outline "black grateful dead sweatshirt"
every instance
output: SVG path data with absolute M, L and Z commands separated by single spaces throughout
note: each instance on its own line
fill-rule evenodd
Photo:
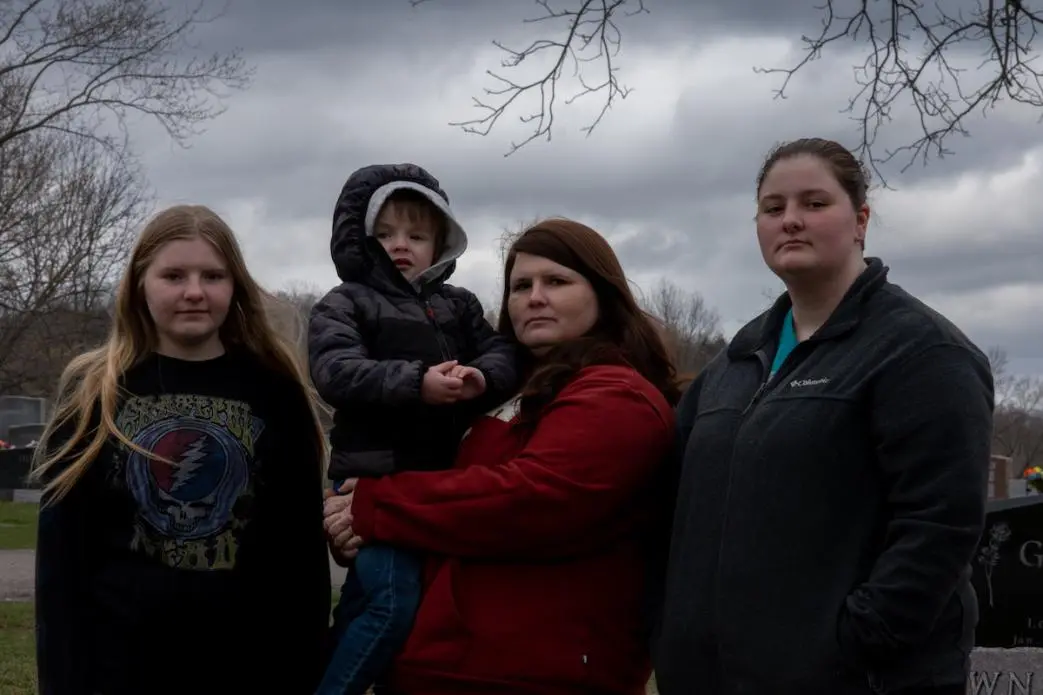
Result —
M 116 422 L 121 431 L 141 448 L 177 465 L 145 456 L 112 439 L 65 498 L 40 508 L 36 588 L 38 669 L 41 695 L 192 693 L 196 695 L 258 692 L 266 687 L 287 694 L 311 695 L 321 673 L 330 598 L 329 564 L 322 526 L 322 474 L 311 441 L 311 422 L 304 394 L 289 379 L 277 375 L 244 352 L 230 352 L 216 359 L 190 362 L 152 354 L 126 374 Z M 64 433 L 58 432 L 49 446 L 57 447 Z

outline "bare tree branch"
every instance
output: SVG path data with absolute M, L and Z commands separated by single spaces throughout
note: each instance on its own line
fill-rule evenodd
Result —
M 190 42 L 196 29 L 217 17 L 204 11 L 208 0 L 182 7 L 152 0 L 13 0 L 0 4 L 0 392 L 33 389 L 49 392 L 65 360 L 99 339 L 114 282 L 149 202 L 145 182 L 127 145 L 127 118 L 145 116 L 157 121 L 181 146 L 207 121 L 222 113 L 222 95 L 247 85 L 252 74 L 236 51 L 200 57 Z
M 701 294 L 686 291 L 669 281 L 662 279 L 645 302 L 646 310 L 657 317 L 662 323 L 675 358 L 678 371 L 694 375 L 700 371 L 726 343 L 720 328 L 720 318 L 717 312 L 708 306 Z
M 40 375 L 34 370 L 41 355 L 63 350 L 66 360 L 81 344 L 81 336 L 73 334 L 56 336 L 47 327 L 56 325 L 55 316 L 90 315 L 102 311 L 148 201 L 143 182 L 131 159 L 121 159 L 92 140 L 71 137 L 48 130 L 36 130 L 0 146 L 0 208 L 3 212 L 0 236 L 0 392 L 22 389 Z M 60 324 L 71 328 L 79 323 L 66 317 Z
M 861 131 L 858 153 L 886 187 L 886 181 L 879 167 L 898 158 L 904 172 L 917 161 L 926 164 L 931 156 L 942 158 L 952 153 L 945 144 L 950 135 L 969 135 L 963 122 L 974 113 L 986 114 L 1004 99 L 1037 108 L 1043 107 L 1043 81 L 1033 43 L 1043 22 L 1043 13 L 1031 11 L 1023 0 L 982 0 L 971 14 L 949 9 L 941 2 L 924 3 L 917 0 L 862 1 L 858 10 L 845 15 L 835 10 L 836 0 L 825 0 L 821 32 L 814 36 L 803 36 L 804 56 L 794 67 L 762 69 L 758 72 L 785 76 L 775 96 L 783 99 L 793 77 L 809 63 L 820 58 L 825 50 L 845 40 L 866 45 L 864 60 L 853 68 L 858 87 L 847 108 Z M 909 105 L 916 113 L 920 132 L 911 142 L 894 148 L 881 148 L 877 145 L 881 129 Z M 976 52 L 982 56 L 976 71 L 955 64 Z
M 271 305 L 266 308 L 277 331 L 297 346 L 303 360 L 307 362 L 307 327 L 312 307 L 321 299 L 323 293 L 318 287 L 305 283 L 292 283 L 284 288 L 273 293 Z
M 1043 379 L 1037 376 L 1016 375 L 1010 372 L 1006 352 L 994 347 L 988 354 L 992 368 L 996 398 L 993 435 L 993 446 L 997 452 L 1012 459 L 1019 470 L 1035 465 L 1043 465 Z
M 863 59 L 852 67 L 857 86 L 845 110 L 859 126 L 860 142 L 854 149 L 884 186 L 888 186 L 882 166 L 896 161 L 903 172 L 916 163 L 953 154 L 945 144 L 952 135 L 969 136 L 965 122 L 976 113 L 986 114 L 1003 100 L 1038 108 L 1043 107 L 1043 67 L 1039 67 L 1034 42 L 1043 23 L 1043 11 L 1033 11 L 1026 0 L 978 0 L 972 12 L 952 8 L 948 3 L 916 0 L 860 0 L 842 3 L 838 0 L 823 0 L 821 27 L 815 34 L 802 36 L 803 57 L 790 68 L 754 68 L 758 73 L 783 75 L 782 85 L 775 91 L 776 98 L 785 98 L 792 80 L 805 66 L 847 41 L 864 47 Z M 507 156 L 540 136 L 550 140 L 559 95 L 557 89 L 566 64 L 572 64 L 581 89 L 563 101 L 567 105 L 584 96 L 597 93 L 604 97 L 603 107 L 585 131 L 591 133 L 617 98 L 625 98 L 631 91 L 618 82 L 615 61 L 622 43 L 617 18 L 648 12 L 644 0 L 559 0 L 573 9 L 555 9 L 548 0 L 536 0 L 544 13 L 526 23 L 552 22 L 560 25 L 524 48 L 515 49 L 493 42 L 507 54 L 501 64 L 504 71 L 520 67 L 527 59 L 548 58 L 547 72 L 530 81 L 514 80 L 502 73 L 488 71 L 495 84 L 473 100 L 484 116 L 452 124 L 481 135 L 488 135 L 503 115 L 525 95 L 539 95 L 539 107 L 519 119 L 534 126 L 530 135 L 520 142 L 512 142 Z M 912 109 L 920 131 L 906 143 L 889 149 L 878 138 L 895 117 Z M 600 62 L 602 79 L 588 81 L 579 69 Z M 415 8 L 431 0 L 409 0 Z M 845 13 L 840 6 L 855 6 Z
M 179 16 L 170 6 L 150 0 L 25 0 L 0 4 L 0 148 L 11 140 L 38 129 L 51 129 L 118 147 L 120 143 L 98 128 L 103 121 L 124 130 L 127 116 L 140 113 L 156 120 L 176 142 L 183 145 L 206 122 L 223 112 L 221 98 L 232 90 L 245 88 L 253 75 L 237 51 L 194 57 L 190 41 L 195 30 L 218 16 L 204 12 L 208 0 L 199 0 Z
M 620 50 L 622 36 L 616 20 L 648 12 L 642 0 L 582 0 L 576 9 L 556 9 L 549 0 L 535 0 L 543 14 L 524 20 L 526 24 L 547 23 L 557 27 L 546 32 L 551 38 L 541 38 L 520 49 L 511 48 L 498 41 L 492 43 L 506 54 L 500 64 L 504 72 L 486 71 L 496 86 L 484 88 L 482 98 L 473 98 L 473 105 L 485 115 L 468 120 L 450 123 L 470 133 L 488 135 L 503 115 L 526 96 L 538 96 L 539 107 L 518 117 L 521 123 L 533 126 L 530 134 L 520 141 L 512 142 L 504 156 L 509 156 L 537 138 L 551 140 L 556 108 L 559 102 L 570 105 L 582 98 L 598 94 L 603 101 L 596 117 L 580 130 L 590 136 L 617 99 L 625 99 L 632 91 L 619 82 L 615 60 Z M 539 60 L 546 61 L 547 68 L 531 80 L 517 80 L 507 76 L 507 71 L 523 67 Z M 568 65 L 572 67 L 572 76 L 578 83 L 578 89 L 569 96 L 559 95 L 559 84 Z M 600 65 L 598 77 L 592 80 L 587 73 L 594 62 Z M 414 8 L 429 0 L 410 0 Z
M 308 360 L 307 339 L 307 326 L 313 306 L 321 299 L 324 292 L 316 286 L 308 283 L 291 283 L 283 289 L 274 292 L 266 308 L 276 330 L 296 346 L 299 360 L 306 364 Z M 319 410 L 320 420 L 325 428 L 332 427 L 333 410 L 324 404 Z

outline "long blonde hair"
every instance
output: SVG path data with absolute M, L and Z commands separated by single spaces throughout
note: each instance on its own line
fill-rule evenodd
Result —
M 172 241 L 200 238 L 212 244 L 225 261 L 235 283 L 230 310 L 219 332 L 224 347 L 242 346 L 272 370 L 294 381 L 307 399 L 314 426 L 313 445 L 323 467 L 326 457 L 325 435 L 318 417 L 318 399 L 294 346 L 276 331 L 266 311 L 279 300 L 261 288 L 250 274 L 233 231 L 221 217 L 203 205 L 175 205 L 156 214 L 145 227 L 135 245 L 117 290 L 114 317 L 106 343 L 73 359 L 62 373 L 53 414 L 35 451 L 31 479 L 38 482 L 46 479 L 52 468 L 64 468 L 43 488 L 47 502 L 62 499 L 84 474 L 111 436 L 134 450 L 141 451 L 115 424 L 122 375 L 158 347 L 158 335 L 144 298 L 143 277 L 161 248 Z M 75 422 L 71 435 L 53 452 L 49 441 L 53 434 Z M 97 427 L 90 433 L 95 411 L 100 416 Z M 77 452 L 67 467 L 59 464 Z

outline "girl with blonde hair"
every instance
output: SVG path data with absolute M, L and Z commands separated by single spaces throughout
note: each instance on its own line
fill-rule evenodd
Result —
M 307 381 L 292 346 L 277 334 L 264 310 L 269 297 L 249 274 L 232 230 L 210 208 L 186 205 L 167 208 L 148 222 L 134 249 L 117 292 L 113 324 L 107 343 L 72 360 L 63 374 L 52 420 L 37 451 L 33 475 L 45 487 L 39 521 L 36 584 L 38 670 L 41 694 L 130 694 L 255 692 L 278 683 L 281 693 L 311 693 L 321 673 L 330 597 L 329 566 L 322 525 L 322 476 L 326 443 Z

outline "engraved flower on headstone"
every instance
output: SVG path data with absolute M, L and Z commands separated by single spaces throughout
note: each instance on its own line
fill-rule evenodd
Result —
M 1011 531 L 1009 525 L 1003 521 L 992 526 L 989 531 L 989 542 L 987 546 L 981 548 L 977 557 L 977 562 L 983 566 L 990 607 L 994 607 L 992 577 L 993 570 L 999 563 L 1001 546 L 1011 537 Z

